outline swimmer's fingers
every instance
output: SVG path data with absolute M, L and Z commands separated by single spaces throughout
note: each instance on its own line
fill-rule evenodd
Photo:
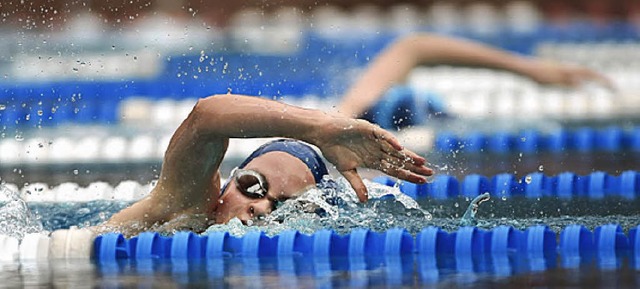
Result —
M 399 151 L 391 148 L 387 148 L 383 147 L 382 149 L 384 153 L 388 154 L 391 157 L 396 158 L 403 162 L 409 163 L 417 165 L 423 165 L 426 163 L 426 159 L 411 151 L 406 149 Z
M 379 140 L 384 141 L 381 144 L 382 151 L 396 158 L 403 159 L 410 161 L 415 164 L 421 165 L 427 162 L 425 159 L 417 154 L 409 150 L 404 148 L 400 142 L 394 135 L 387 131 L 378 127 L 374 130 L 374 137 Z
M 423 166 L 419 166 L 411 164 L 407 164 L 399 165 L 397 161 L 387 159 L 380 161 L 380 170 L 389 175 L 396 178 L 408 181 L 414 183 L 426 183 L 427 180 L 425 176 L 429 176 L 433 174 L 432 170 Z
M 350 170 L 342 171 L 340 172 L 351 185 L 359 199 L 361 203 L 367 202 L 368 198 L 368 192 L 366 187 L 362 179 L 358 174 L 356 169 L 352 169 Z
M 599 83 L 611 91 L 616 91 L 615 85 L 613 83 L 610 79 L 602 74 L 599 73 L 590 69 L 585 68 L 578 72 L 578 76 L 582 81 L 586 80 L 590 80 L 595 81 Z
M 609 78 L 602 74 L 596 71 L 589 68 L 585 67 L 570 65 L 566 65 L 559 68 L 560 74 L 556 84 L 565 85 L 571 87 L 576 87 L 586 82 L 592 81 L 598 83 L 603 86 L 610 91 L 615 92 L 616 90 L 615 86 Z
M 394 135 L 387 131 L 379 127 L 374 125 L 373 133 L 373 137 L 378 140 L 383 142 L 389 145 L 394 149 L 398 151 L 402 151 L 404 149 L 400 142 Z
M 423 176 L 429 176 L 433 175 L 434 171 L 432 169 L 425 166 L 426 160 L 411 151 L 406 150 L 398 156 L 389 156 L 382 159 L 387 166 L 393 166 L 401 169 L 405 169 Z

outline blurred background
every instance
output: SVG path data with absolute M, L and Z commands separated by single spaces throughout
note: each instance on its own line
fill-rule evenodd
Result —
M 473 173 L 489 175 L 501 172 L 524 174 L 536 171 L 554 175 L 565 170 L 586 174 L 600 169 L 613 175 L 640 165 L 640 130 L 638 124 L 640 73 L 640 2 L 635 0 L 441 1 L 286 1 L 197 1 L 161 0 L 66 1 L 60 0 L 24 1 L 11 0 L 0 4 L 0 181 L 22 188 L 39 181 L 53 187 L 70 181 L 81 186 L 100 180 L 114 186 L 128 179 L 143 184 L 157 178 L 164 151 L 174 130 L 200 97 L 229 92 L 276 99 L 301 106 L 330 109 L 374 56 L 395 38 L 415 32 L 432 32 L 480 41 L 518 53 L 585 65 L 610 77 L 618 88 L 614 93 L 593 85 L 574 90 L 543 86 L 509 73 L 483 69 L 440 66 L 415 68 L 405 85 L 413 98 L 428 92 L 449 116 L 444 120 L 427 118 L 398 132 L 412 148 L 428 155 L 440 173 L 461 176 Z M 251 140 L 231 143 L 224 170 L 234 166 L 264 140 Z M 421 109 L 414 102 L 410 108 Z

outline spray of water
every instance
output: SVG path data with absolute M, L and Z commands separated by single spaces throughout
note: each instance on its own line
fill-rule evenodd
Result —
M 359 203 L 357 196 L 347 181 L 343 177 L 336 180 L 326 178 L 315 188 L 310 189 L 297 198 L 288 200 L 280 204 L 276 210 L 266 217 L 249 222 L 248 226 L 243 225 L 240 220 L 234 219 L 223 225 L 214 225 L 208 228 L 205 233 L 216 231 L 227 231 L 234 235 L 242 235 L 247 232 L 257 230 L 262 231 L 269 235 L 275 235 L 286 230 L 297 230 L 303 233 L 310 234 L 322 229 L 331 229 L 341 234 L 345 234 L 356 228 L 366 228 L 376 231 L 385 231 L 391 228 L 398 227 L 409 228 L 413 227 L 420 228 L 425 227 L 431 221 L 432 217 L 430 213 L 422 209 L 416 201 L 400 192 L 397 188 L 365 181 L 369 194 L 369 201 L 365 204 Z
M 464 214 L 460 222 L 460 226 L 473 226 L 477 225 L 476 215 L 480 204 L 490 199 L 490 193 L 483 193 L 473 199 Z
M 25 201 L 15 192 L 0 184 L 0 235 L 7 235 L 21 240 L 26 234 L 42 232 L 44 231 L 43 226 L 39 219 L 29 209 Z

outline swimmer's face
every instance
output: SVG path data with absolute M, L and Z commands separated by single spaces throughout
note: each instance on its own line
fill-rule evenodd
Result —
M 225 223 L 235 217 L 239 218 L 245 225 L 250 220 L 255 220 L 265 216 L 272 212 L 275 208 L 276 203 L 297 197 L 309 187 L 315 185 L 315 181 L 313 175 L 307 166 L 300 160 L 284 152 L 274 151 L 260 156 L 254 159 L 245 166 L 244 169 L 253 171 L 261 175 L 266 183 L 262 185 L 267 188 L 266 195 L 261 198 L 253 198 L 242 192 L 242 190 L 234 180 L 230 180 L 226 190 L 219 201 L 216 208 L 215 217 L 216 223 Z M 262 187 L 258 181 L 254 181 L 250 187 L 260 192 Z

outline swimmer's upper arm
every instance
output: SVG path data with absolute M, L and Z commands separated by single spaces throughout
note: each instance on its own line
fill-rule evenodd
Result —
M 228 146 L 228 137 L 203 131 L 202 124 L 201 99 L 189 115 L 178 128 L 172 137 L 164 157 L 162 169 L 157 185 L 151 195 L 164 205 L 174 207 L 174 211 L 193 210 L 198 211 L 192 213 L 205 213 L 212 208 L 217 199 L 219 191 L 219 180 L 218 169 Z
M 167 221 L 182 213 L 197 214 L 211 214 L 217 204 L 220 188 L 218 170 L 228 146 L 229 138 L 271 137 L 290 137 L 313 143 L 322 128 L 330 125 L 333 118 L 318 110 L 309 110 L 255 97 L 236 95 L 218 95 L 199 100 L 192 111 L 175 132 L 166 151 L 158 182 L 147 201 L 142 201 L 115 215 L 113 220 L 147 219 L 157 221 Z M 154 209 L 153 216 L 148 214 Z M 145 213 L 151 216 L 145 218 Z
M 198 103 L 189 115 L 176 130 L 165 153 L 161 172 L 157 184 L 148 197 L 117 213 L 107 222 L 106 226 L 127 226 L 133 222 L 140 222 L 145 227 L 170 220 L 180 214 L 188 213 L 193 214 L 210 214 L 219 195 L 220 181 L 218 169 L 228 146 L 228 138 L 213 134 L 203 133 L 201 127 L 197 124 L 201 114 Z

